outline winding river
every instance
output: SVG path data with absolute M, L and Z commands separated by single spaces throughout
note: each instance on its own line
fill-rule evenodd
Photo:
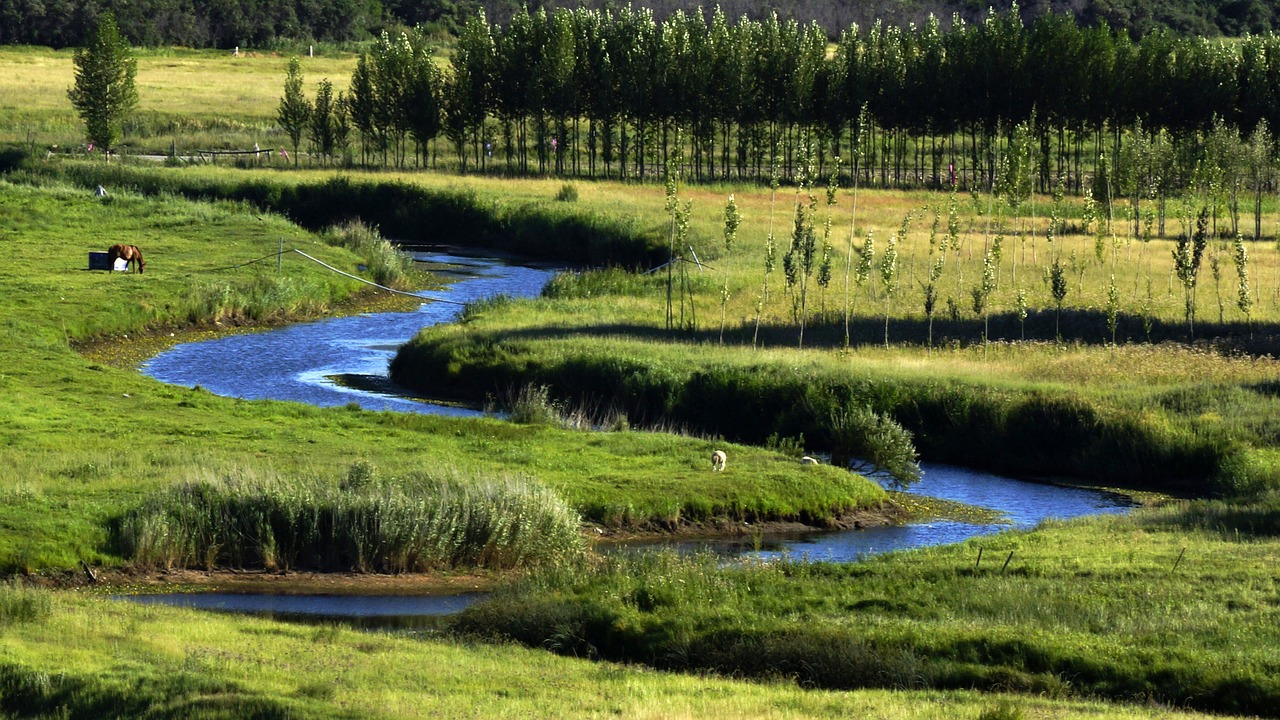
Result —
M 142 372 L 167 383 L 202 387 L 217 394 L 250 399 L 279 399 L 333 407 L 357 402 L 364 409 L 479 416 L 481 410 L 417 399 L 390 383 L 386 367 L 398 348 L 425 325 L 454 321 L 463 303 L 503 294 L 514 297 L 536 297 L 555 270 L 441 252 L 415 253 L 416 260 L 438 266 L 456 278 L 445 290 L 419 292 L 426 302 L 415 311 L 372 313 L 293 325 L 274 330 L 179 345 L 145 363 Z M 982 525 L 950 521 L 935 521 L 866 530 L 768 539 L 763 546 L 731 542 L 699 544 L 717 552 L 849 562 L 870 554 L 949 543 L 1013 527 L 1031 527 L 1045 519 L 1125 512 L 1130 503 L 1122 496 L 1088 490 L 1024 482 L 960 468 L 925 463 L 923 479 L 911 492 L 990 508 L 1006 515 L 1009 525 Z M 316 599 L 303 596 L 273 596 L 271 600 L 210 596 L 178 596 L 153 596 L 147 601 L 241 611 L 258 611 L 284 616 L 361 617 L 429 615 L 457 611 L 477 598 L 472 596 L 444 604 L 421 601 L 423 606 L 410 610 L 405 598 Z

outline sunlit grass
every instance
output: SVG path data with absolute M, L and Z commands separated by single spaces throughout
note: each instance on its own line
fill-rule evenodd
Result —
M 783 674 L 820 687 L 1011 688 L 1049 697 L 1097 696 L 1273 716 L 1280 693 L 1271 647 L 1276 643 L 1275 579 L 1270 560 L 1277 550 L 1275 502 L 1244 509 L 1219 503 L 1177 504 L 1153 511 L 1046 524 L 1037 530 L 983 537 L 952 546 L 900 552 L 849 565 L 811 564 L 805 561 L 747 562 L 726 568 L 714 557 L 689 558 L 670 554 L 613 557 L 586 573 L 550 571 L 511 584 L 494 602 L 465 611 L 455 624 L 461 630 L 499 635 L 561 652 L 691 671 L 712 669 L 761 678 Z
M 124 143 L 154 152 L 167 151 L 172 141 L 183 154 L 201 149 L 250 149 L 256 141 L 262 147 L 284 147 L 285 135 L 276 127 L 275 116 L 289 55 L 254 51 L 235 58 L 230 52 L 185 50 L 149 51 L 136 51 L 139 104 L 136 114 L 127 124 Z M 52 144 L 64 151 L 76 148 L 83 142 L 83 125 L 75 115 L 65 93 L 73 82 L 73 49 L 58 50 L 24 47 L 0 48 L 0 142 L 32 143 L 42 151 Z M 336 91 L 345 90 L 355 66 L 355 54 L 340 54 L 310 57 L 300 57 L 309 95 L 314 93 L 314 84 L 325 77 L 332 81 Z
M 876 486 L 830 468 L 806 473 L 790 459 L 761 449 L 730 449 L 746 460 L 732 473 L 709 477 L 710 440 L 646 432 L 594 434 L 548 427 L 520 427 L 496 420 L 462 420 L 219 398 L 201 389 L 166 385 L 138 375 L 127 361 L 118 365 L 79 356 L 72 348 L 84 342 L 179 331 L 193 324 L 207 329 L 314 315 L 347 301 L 361 286 L 291 254 L 278 274 L 274 257 L 281 240 L 354 275 L 365 260 L 273 215 L 236 203 L 195 203 L 172 196 L 144 197 L 113 186 L 106 200 L 65 185 L 32 186 L 0 183 L 0 225 L 12 252 L 25 261 L 0 265 L 0 285 L 6 288 L 0 322 L 0 409 L 7 422 L 0 432 L 0 570 L 6 573 L 77 567 L 80 560 L 117 565 L 125 559 L 109 548 L 106 523 L 149 496 L 204 473 L 257 467 L 285 477 L 337 477 L 360 458 L 401 477 L 447 465 L 468 476 L 524 475 L 548 486 L 591 521 L 637 525 L 702 517 L 717 511 L 819 517 L 880 503 L 885 496 Z M 87 253 L 118 242 L 141 245 L 148 261 L 145 275 L 87 271 Z
M 456 568 L 516 569 L 577 559 L 583 552 L 579 516 L 548 488 L 524 478 L 464 478 L 447 472 L 403 478 L 379 476 L 369 463 L 354 464 L 340 482 L 261 476 L 246 471 L 218 477 L 199 477 L 151 497 L 113 522 L 116 542 L 125 556 L 143 566 L 223 568 L 304 569 L 392 573 L 425 572 Z
M 945 719 L 974 716 L 1001 706 L 1016 708 L 1025 718 L 1199 718 L 1197 714 L 1160 708 L 965 692 L 818 691 L 800 688 L 784 678 L 759 684 L 724 678 L 663 673 L 611 663 L 595 663 L 507 645 L 470 645 L 365 633 L 333 627 L 290 626 L 270 621 L 156 607 L 138 607 L 122 601 L 57 595 L 49 618 L 4 633 L 0 675 L 9 690 L 0 702 L 0 711 L 47 714 L 62 706 L 73 715 L 91 711 L 96 698 L 110 703 L 116 713 L 184 716 L 221 711 L 231 717 L 256 713 L 305 717 L 522 717 L 553 715 L 568 718 L 628 717 L 633 718 L 824 718 L 834 716 Z

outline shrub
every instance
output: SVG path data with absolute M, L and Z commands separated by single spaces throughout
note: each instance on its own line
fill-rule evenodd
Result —
M 561 186 L 556 195 L 556 200 L 560 202 L 577 202 L 579 198 L 579 192 L 575 184 L 570 183 L 566 183 Z
M 832 453 L 833 463 L 851 467 L 860 473 L 885 479 L 900 489 L 919 481 L 921 472 L 911 434 L 893 419 L 877 414 L 867 406 L 837 407 L 830 412 L 830 422 L 826 425 L 827 445 Z

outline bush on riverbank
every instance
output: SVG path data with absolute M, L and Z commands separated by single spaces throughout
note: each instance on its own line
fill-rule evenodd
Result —
M 246 474 L 194 480 L 155 495 L 116 521 L 113 532 L 123 554 L 144 565 L 174 567 L 348 570 L 366 572 L 419 572 L 456 567 L 509 568 L 558 563 L 582 552 L 578 516 L 553 492 L 531 481 L 505 478 L 487 480 L 425 475 L 391 482 L 377 479 L 367 465 L 357 463 L 340 485 Z
M 1274 535 L 1242 533 L 1236 537 L 1186 531 L 1157 514 L 1052 523 L 1034 531 L 974 539 L 962 545 L 911 551 L 844 565 L 782 561 L 724 566 L 723 558 L 674 555 L 612 556 L 595 568 L 541 572 L 500 591 L 491 602 L 469 608 L 453 622 L 456 632 L 512 640 L 568 655 L 645 664 L 669 670 L 792 680 L 805 687 L 848 689 L 866 687 L 1001 690 L 1056 697 L 1093 697 L 1191 707 L 1207 711 L 1280 717 L 1280 677 L 1274 671 L 1274 648 L 1280 640 L 1280 625 L 1275 622 L 1273 558 L 1280 548 Z M 989 559 L 974 565 L 980 547 Z

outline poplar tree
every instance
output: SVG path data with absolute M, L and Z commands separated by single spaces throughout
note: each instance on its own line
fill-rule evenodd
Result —
M 1050 290 L 1055 303 L 1055 337 L 1057 342 L 1061 343 L 1060 322 L 1061 310 L 1068 292 L 1069 286 L 1066 273 L 1066 269 L 1059 258 L 1055 258 L 1050 269 Z
M 1238 280 L 1237 291 L 1237 307 L 1244 315 L 1252 337 L 1251 313 L 1253 305 L 1253 299 L 1250 291 L 1248 265 L 1249 261 L 1246 247 L 1241 236 L 1238 232 L 1234 240 L 1233 258 Z
M 339 104 L 334 98 L 332 83 L 326 78 L 319 83 L 314 104 L 308 121 L 307 132 L 314 151 L 322 156 L 326 165 L 336 148 L 337 142 L 336 120 Z
M 723 236 L 725 253 L 724 262 L 727 264 L 741 221 L 741 216 L 737 208 L 734 195 L 730 193 L 724 211 L 724 232 Z M 723 284 L 721 292 L 722 306 L 722 315 L 720 328 L 719 343 L 723 346 L 723 336 L 727 313 L 727 301 L 729 297 L 729 278 L 727 269 L 722 270 Z
M 307 131 L 313 107 L 303 94 L 303 82 L 298 57 L 290 59 L 284 86 L 284 94 L 277 109 L 277 122 L 288 136 L 293 149 L 295 168 L 298 164 L 298 149 L 304 135 Z
M 119 34 L 114 15 L 108 12 L 103 15 L 85 47 L 76 51 L 73 60 L 75 76 L 74 84 L 68 90 L 68 97 L 77 113 L 85 123 L 87 139 L 102 148 L 109 160 L 108 152 L 122 136 L 124 119 L 137 106 L 138 98 L 135 84 L 136 64 L 128 44 Z
M 886 249 L 882 256 L 879 267 L 879 271 L 885 294 L 885 324 L 884 343 L 887 350 L 889 346 L 889 322 L 892 299 L 898 287 L 899 270 L 898 265 L 898 252 L 897 248 L 899 240 L 898 235 L 891 235 Z
M 1207 207 L 1202 207 L 1196 220 L 1196 228 L 1193 236 L 1189 231 L 1180 236 L 1173 252 L 1174 270 L 1184 289 L 1185 303 L 1185 316 L 1190 337 L 1194 339 L 1194 325 L 1196 306 L 1196 285 L 1204 251 L 1207 245 L 1209 218 L 1209 211 Z

